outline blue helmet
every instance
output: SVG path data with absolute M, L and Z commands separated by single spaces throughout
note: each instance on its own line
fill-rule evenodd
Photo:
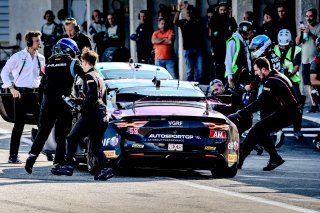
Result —
M 272 42 L 270 38 L 268 36 L 264 35 L 259 35 L 255 37 L 254 37 L 251 42 L 249 46 L 249 47 L 251 54 L 253 60 L 257 58 L 262 56 L 268 52 L 272 46 Z
M 63 38 L 59 40 L 53 48 L 54 55 L 55 54 L 68 54 L 72 57 L 76 57 L 75 56 L 80 54 L 80 50 L 79 50 L 77 45 L 75 41 L 69 38 Z

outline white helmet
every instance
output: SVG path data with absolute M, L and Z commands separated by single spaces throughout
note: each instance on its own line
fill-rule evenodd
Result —
M 292 37 L 290 31 L 287 29 L 283 29 L 279 31 L 278 36 L 278 45 L 289 45 L 292 41 Z

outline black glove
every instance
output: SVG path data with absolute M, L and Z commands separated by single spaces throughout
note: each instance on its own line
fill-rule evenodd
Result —
M 233 113 L 228 116 L 227 116 L 229 120 L 231 120 L 233 122 L 239 122 L 239 120 L 241 117 L 238 112 L 234 113 Z

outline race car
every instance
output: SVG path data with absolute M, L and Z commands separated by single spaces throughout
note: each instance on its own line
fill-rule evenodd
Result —
M 212 110 L 211 104 L 222 104 L 214 99 L 208 99 L 197 85 L 193 82 L 174 80 L 162 80 L 157 82 L 144 79 L 134 81 L 112 80 L 108 81 L 109 94 L 108 99 L 109 125 L 104 135 L 103 148 L 108 159 L 118 168 L 137 167 L 155 167 L 181 169 L 209 169 L 214 177 L 232 177 L 236 176 L 239 153 L 239 136 L 236 126 L 222 114 Z M 89 166 L 95 164 L 88 162 Z

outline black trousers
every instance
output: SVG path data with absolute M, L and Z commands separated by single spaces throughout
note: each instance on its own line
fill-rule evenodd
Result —
M 281 110 L 274 112 L 270 115 L 264 118 L 255 124 L 250 130 L 243 142 L 240 154 L 240 163 L 243 163 L 244 160 L 250 153 L 254 148 L 257 143 L 261 144 L 264 148 L 270 155 L 270 159 L 274 160 L 278 160 L 280 157 L 277 152 L 272 138 L 270 135 L 270 133 L 277 131 L 294 123 L 299 116 L 299 109 L 289 111 L 288 109 L 286 110 Z
M 28 113 L 32 113 L 36 119 L 37 120 L 38 120 L 39 114 L 39 107 L 36 101 L 36 94 L 34 93 L 24 93 L 26 94 L 21 94 L 21 98 L 13 98 L 13 102 L 14 106 L 13 105 L 14 115 L 14 124 L 11 137 L 10 148 L 10 156 L 14 155 L 18 155 L 18 151 L 20 146 L 20 142 L 26 120 L 26 114 Z
M 72 126 L 72 114 L 71 110 L 67 104 L 60 98 L 55 100 L 51 100 L 44 96 L 40 110 L 39 127 L 38 133 L 36 137 L 29 153 L 36 155 L 39 155 L 43 148 L 45 143 L 54 125 L 55 127 L 55 137 L 57 144 L 56 152 L 54 162 L 57 163 L 61 163 L 65 161 L 66 144 L 65 140 L 67 135 L 70 131 Z
M 89 138 L 93 154 L 98 162 L 97 168 L 99 170 L 110 167 L 110 165 L 102 149 L 102 141 L 105 131 L 107 127 L 108 123 L 103 120 L 105 113 L 104 109 L 100 109 L 97 107 L 82 114 L 80 118 L 73 127 L 71 131 L 67 137 L 67 154 L 66 156 L 67 162 L 72 162 L 76 152 L 77 148 L 78 142 L 82 141 L 85 137 L 89 136 Z

